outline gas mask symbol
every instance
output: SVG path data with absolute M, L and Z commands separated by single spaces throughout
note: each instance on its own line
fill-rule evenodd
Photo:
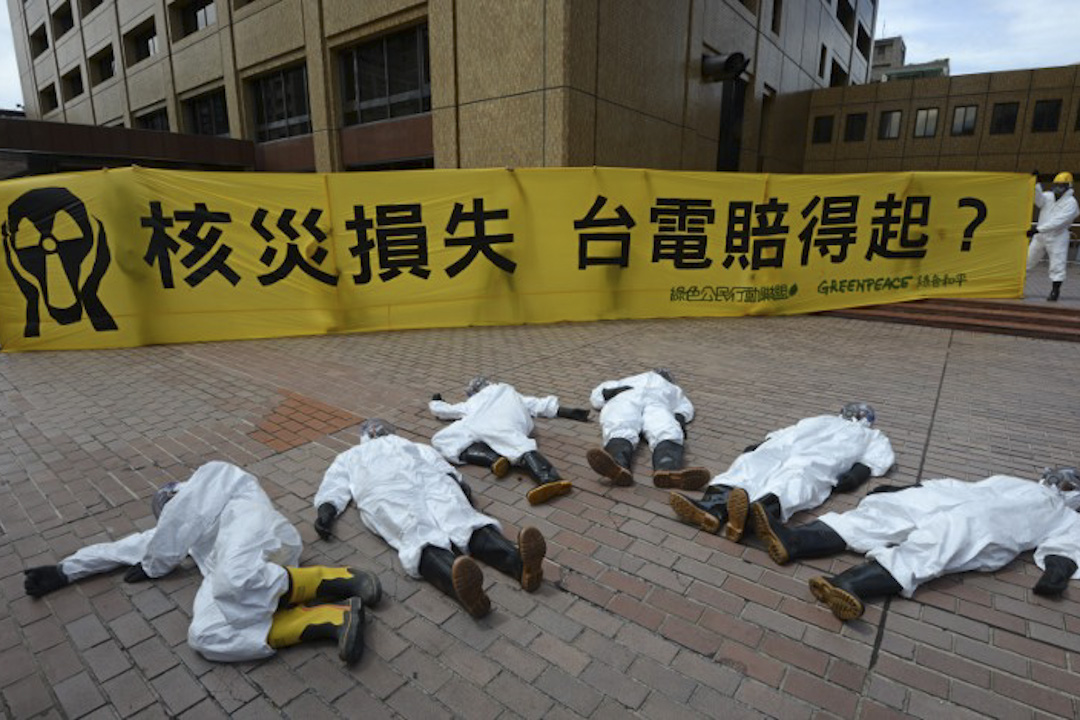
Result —
M 24 338 L 40 336 L 40 303 L 58 324 L 67 325 L 80 321 L 85 312 L 96 331 L 116 330 L 118 325 L 98 297 L 98 288 L 111 259 L 103 224 L 94 217 L 98 229 L 96 236 L 84 203 L 65 188 L 40 188 L 24 193 L 8 207 L 8 221 L 0 225 L 6 262 L 27 302 Z

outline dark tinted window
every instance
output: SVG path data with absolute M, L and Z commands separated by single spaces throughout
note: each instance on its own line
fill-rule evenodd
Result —
M 1013 102 L 1011 103 L 998 103 L 993 106 L 989 134 L 1012 134 L 1015 130 L 1018 113 L 1019 103 Z
M 844 140 L 848 142 L 859 141 L 863 141 L 865 138 L 867 123 L 867 113 L 854 113 L 847 116 L 845 125 Z
M 307 134 L 311 132 L 306 66 L 301 66 L 280 70 L 251 81 L 254 101 L 256 138 L 259 142 L 297 135 Z
M 1032 132 L 1053 132 L 1057 131 L 1060 118 L 1062 102 L 1060 99 L 1036 101 L 1033 114 Z
M 421 25 L 343 51 L 340 56 L 344 125 L 353 125 L 430 111 L 430 88 L 427 25 Z
M 832 141 L 833 120 L 833 116 L 819 116 L 814 118 L 812 138 L 812 143 L 828 143 Z

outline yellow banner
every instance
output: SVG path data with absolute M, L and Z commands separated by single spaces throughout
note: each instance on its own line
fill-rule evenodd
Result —
M 678 172 L 603 168 L 447 170 L 322 175 L 185 172 L 130 168 L 0 181 L 0 215 L 5 261 L 0 272 L 0 345 L 5 350 L 74 349 L 395 329 L 638 318 L 791 314 L 930 297 L 1021 297 L 1033 185 L 1031 176 L 1001 173 L 900 173 L 816 176 Z

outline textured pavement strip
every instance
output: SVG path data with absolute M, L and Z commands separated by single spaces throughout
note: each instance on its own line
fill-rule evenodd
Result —
M 736 545 L 673 520 L 665 492 L 651 486 L 644 447 L 636 454 L 637 486 L 604 487 L 585 465 L 585 450 L 599 442 L 599 427 L 558 419 L 537 421 L 539 447 L 577 486 L 573 494 L 536 508 L 524 501 L 530 482 L 514 473 L 503 481 L 466 467 L 481 509 L 499 519 L 509 533 L 535 523 L 549 540 L 546 581 L 536 594 L 524 594 L 511 579 L 484 568 L 495 611 L 477 623 L 430 586 L 403 576 L 395 554 L 349 511 L 338 524 L 335 543 L 317 541 L 311 499 L 333 456 L 356 442 L 355 423 L 370 415 L 388 417 L 409 437 L 426 439 L 443 424 L 428 415 L 425 402 L 436 390 L 457 401 L 469 377 L 482 372 L 531 394 L 556 393 L 569 405 L 584 405 L 594 384 L 661 364 L 670 367 L 698 409 L 689 431 L 688 460 L 720 472 L 745 445 L 804 416 L 836 411 L 848 399 L 872 401 L 898 455 L 891 483 L 946 476 L 975 480 L 997 471 L 1032 476 L 1044 465 L 1080 463 L 1080 389 L 1074 381 L 1080 345 L 815 316 L 708 320 L 638 321 L 402 332 L 0 357 L 0 713 L 10 717 L 378 717 L 559 718 L 688 717 L 1035 718 L 1080 716 L 1075 680 L 1080 667 L 1080 589 L 1075 582 L 1061 601 L 1040 599 L 1030 592 L 1039 574 L 1028 553 L 997 573 L 946 577 L 922 587 L 912 599 L 870 603 L 864 619 L 841 626 L 807 591 L 808 578 L 859 562 L 853 554 L 778 568 L 754 544 Z M 387 597 L 368 616 L 366 657 L 353 669 L 342 668 L 331 645 L 292 647 L 265 661 L 225 665 L 206 662 L 186 646 L 186 630 L 199 575 L 191 563 L 153 584 L 125 585 L 120 572 L 86 580 L 35 602 L 22 593 L 22 568 L 56 561 L 79 547 L 151 526 L 148 497 L 165 478 L 181 479 L 207 459 L 226 459 L 251 470 L 305 539 L 304 563 L 355 564 L 378 571 Z M 820 511 L 851 508 L 864 491 L 831 498 Z

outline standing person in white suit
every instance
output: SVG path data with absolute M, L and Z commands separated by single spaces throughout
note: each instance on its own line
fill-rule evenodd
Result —
M 1034 203 L 1040 209 L 1036 226 L 1029 229 L 1028 234 L 1032 239 L 1029 245 L 1027 267 L 1029 272 L 1046 255 L 1049 261 L 1049 277 L 1053 286 L 1047 301 L 1058 301 L 1061 287 L 1066 277 L 1066 264 L 1071 225 L 1080 215 L 1080 210 L 1072 188 L 1073 176 L 1068 172 L 1060 172 L 1055 177 L 1050 191 L 1044 191 L 1039 183 L 1035 184 Z M 1038 176 L 1038 171 L 1034 171 L 1034 175 Z
M 769 433 L 764 442 L 747 448 L 732 464 L 726 472 L 713 478 L 700 502 L 676 493 L 671 494 L 670 503 L 679 519 L 716 534 L 722 526 L 726 538 L 738 543 L 744 533 L 751 503 L 759 502 L 785 522 L 795 513 L 820 506 L 834 490 L 845 492 L 856 489 L 871 476 L 883 475 L 893 466 L 895 458 L 889 439 L 873 426 L 876 414 L 872 407 L 864 403 L 849 403 L 842 408 L 839 415 L 805 418 L 794 425 Z
M 430 446 L 396 436 L 396 428 L 385 420 L 374 418 L 360 424 L 361 443 L 338 455 L 327 471 L 314 500 L 318 516 L 315 529 L 324 540 L 330 538 L 334 522 L 351 500 L 355 501 L 363 524 L 393 546 L 406 573 L 415 578 L 423 578 L 457 601 L 474 617 L 482 617 L 490 611 L 490 601 L 483 588 L 483 575 L 473 556 L 518 580 L 525 591 L 534 592 L 541 584 L 546 542 L 536 527 L 525 527 L 519 532 L 517 547 L 502 534 L 498 521 L 475 510 L 471 504 L 471 491 L 459 472 Z
M 456 464 L 473 464 L 489 468 L 498 478 L 504 477 L 512 465 L 522 465 L 537 485 L 527 493 L 528 502 L 534 506 L 572 491 L 572 482 L 562 479 L 559 473 L 539 451 L 535 440 L 530 437 L 534 427 L 533 417 L 560 417 L 588 422 L 588 409 L 561 407 L 557 397 L 553 395 L 540 398 L 522 395 L 507 383 L 492 383 L 485 377 L 479 376 L 471 380 L 466 390 L 467 398 L 463 403 L 451 404 L 443 401 L 441 394 L 434 394 L 428 408 L 436 418 L 455 421 L 432 436 L 432 445 L 449 461 Z
M 349 568 L 297 567 L 303 544 L 297 530 L 276 510 L 254 476 L 229 463 L 213 462 L 201 466 L 186 483 L 167 483 L 155 495 L 151 506 L 157 520 L 155 528 L 116 541 L 87 546 L 55 565 L 26 569 L 24 584 L 28 595 L 39 597 L 88 576 L 128 565 L 127 583 L 163 577 L 171 572 L 190 554 L 204 578 L 195 596 L 188 640 L 190 646 L 209 660 L 226 662 L 252 660 L 271 656 L 276 649 L 309 640 L 328 639 L 337 640 L 341 659 L 351 664 L 362 657 L 364 606 L 378 603 L 382 593 L 377 576 Z M 325 603 L 302 608 L 308 602 Z M 348 600 L 346 605 L 327 603 Z
M 641 436 L 645 438 L 652 453 L 653 479 L 655 487 L 698 490 L 710 479 L 709 471 L 701 467 L 683 468 L 685 426 L 695 418 L 693 405 L 665 367 L 632 376 L 602 383 L 591 392 L 590 403 L 599 411 L 604 447 L 588 450 L 587 460 L 594 471 L 612 481 L 616 486 L 630 486 L 633 482 L 631 467 L 633 454 Z
M 905 488 L 883 487 L 866 496 L 855 509 L 842 513 L 829 513 L 804 526 L 787 529 L 779 519 L 755 505 L 755 528 L 768 547 L 770 557 L 780 565 L 796 559 L 823 557 L 848 549 L 865 554 L 869 561 L 830 578 L 816 577 L 809 581 L 811 592 L 842 621 L 861 617 L 866 599 L 899 594 L 910 598 L 918 586 L 942 575 L 967 571 L 995 571 L 1026 550 L 1035 550 L 1035 562 L 1044 572 L 1034 588 L 1036 594 L 1053 596 L 1062 593 L 1071 579 L 1080 577 L 1080 481 L 1075 468 L 1047 469 L 1040 483 L 1000 474 L 974 483 L 950 479 L 932 480 Z

